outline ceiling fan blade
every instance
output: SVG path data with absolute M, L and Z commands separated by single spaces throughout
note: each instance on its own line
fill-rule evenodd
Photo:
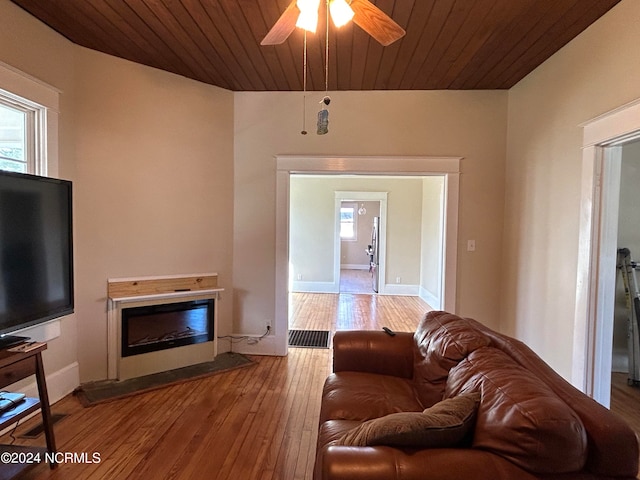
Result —
M 354 12 L 353 21 L 381 44 L 386 47 L 401 38 L 406 34 L 405 30 L 401 27 L 385 13 L 367 0 L 352 0 L 350 5 Z
M 286 40 L 296 27 L 296 22 L 300 13 L 300 11 L 296 4 L 296 0 L 293 0 L 261 42 L 261 45 L 277 45 L 281 44 Z

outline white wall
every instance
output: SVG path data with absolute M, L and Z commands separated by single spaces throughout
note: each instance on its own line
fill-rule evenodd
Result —
M 501 325 L 503 330 L 525 341 L 566 378 L 571 378 L 577 267 L 578 235 L 581 190 L 582 130 L 580 125 L 596 116 L 640 97 L 640 51 L 637 47 L 640 42 L 640 1 L 624 0 L 509 91 L 505 213 Z

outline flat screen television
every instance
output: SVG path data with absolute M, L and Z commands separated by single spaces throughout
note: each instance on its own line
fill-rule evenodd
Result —
M 72 313 L 74 308 L 72 225 L 72 185 L 70 181 L 10 172 L 0 171 L 0 349 L 25 338 L 8 335 L 8 333 L 51 320 Z

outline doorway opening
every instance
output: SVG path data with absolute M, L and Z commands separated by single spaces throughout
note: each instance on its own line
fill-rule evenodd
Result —
M 613 345 L 614 315 L 616 291 L 615 283 L 618 240 L 618 229 L 622 147 L 640 139 L 640 101 L 636 101 L 599 117 L 584 125 L 583 158 L 580 233 L 575 317 L 572 383 L 606 407 L 610 406 Z
M 335 259 L 333 267 L 333 276 L 338 279 L 338 293 L 356 293 L 369 294 L 384 293 L 386 262 L 387 191 L 351 191 L 335 190 L 335 204 L 336 231 L 334 239 Z M 388 189 L 391 185 L 389 179 L 382 177 L 357 179 L 358 182 L 373 181 L 372 185 L 382 186 Z
M 276 314 L 274 338 L 278 351 L 286 352 L 290 303 L 290 294 L 294 282 L 305 281 L 305 272 L 294 269 L 291 260 L 295 253 L 289 239 L 301 231 L 310 236 L 305 238 L 325 238 L 328 232 L 315 222 L 309 222 L 309 228 L 296 230 L 292 224 L 297 220 L 291 217 L 290 207 L 293 203 L 292 180 L 299 176 L 355 176 L 359 178 L 374 176 L 439 178 L 442 202 L 442 229 L 444 233 L 441 248 L 441 272 L 437 295 L 426 302 L 434 308 L 456 312 L 456 287 L 460 161 L 460 157 L 339 157 L 282 155 L 276 157 L 277 170 L 276 181 L 276 268 L 275 291 Z M 341 260 L 329 249 L 317 249 L 315 254 L 306 258 L 313 262 L 332 263 Z M 335 284 L 335 277 L 327 275 L 316 279 L 320 282 Z M 395 294 L 395 284 L 386 282 L 387 294 Z M 313 205 L 312 219 L 325 208 Z M 401 225 L 403 219 L 393 219 Z M 338 286 L 334 285 L 334 293 L 338 292 Z M 329 231 L 331 239 L 335 238 Z
M 339 293 L 360 294 L 376 294 L 380 291 L 379 273 L 380 265 L 384 266 L 384 259 L 380 259 L 380 244 L 381 202 L 377 200 L 346 198 L 341 198 L 338 205 L 340 218 L 340 227 L 337 233 L 339 249 Z M 354 192 L 365 195 L 369 192 Z

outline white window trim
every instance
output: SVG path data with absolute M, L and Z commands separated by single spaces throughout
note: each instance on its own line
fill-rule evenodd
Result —
M 27 148 L 36 148 L 35 154 L 36 164 L 32 166 L 37 174 L 57 178 L 59 174 L 58 155 L 59 147 L 58 136 L 59 114 L 59 102 L 60 90 L 37 79 L 7 64 L 0 62 L 0 93 L 6 98 L 15 102 L 21 106 L 27 106 L 36 111 L 35 120 L 36 136 L 43 140 Z

